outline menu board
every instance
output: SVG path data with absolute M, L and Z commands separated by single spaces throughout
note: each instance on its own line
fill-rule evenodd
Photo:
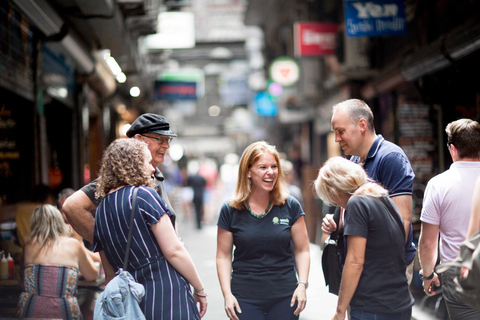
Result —
M 0 192 L 1 202 L 10 203 L 28 199 L 29 195 L 26 191 L 26 186 L 30 187 L 32 183 L 34 139 L 33 128 L 33 105 L 17 96 L 0 90 L 1 97 L 0 101 Z
M 436 174 L 434 163 L 434 156 L 438 148 L 434 133 L 435 129 L 431 117 L 431 106 L 422 104 L 402 104 L 397 107 L 397 120 L 399 131 L 399 145 L 404 151 L 409 159 L 415 174 L 413 197 L 414 205 L 414 219 L 419 217 L 425 188 L 426 184 L 431 177 Z

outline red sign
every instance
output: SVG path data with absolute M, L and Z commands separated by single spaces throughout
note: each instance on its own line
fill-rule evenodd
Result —
M 295 56 L 319 56 L 331 54 L 334 54 L 337 30 L 338 30 L 338 25 L 333 23 L 307 22 L 296 22 L 294 25 L 294 32 Z

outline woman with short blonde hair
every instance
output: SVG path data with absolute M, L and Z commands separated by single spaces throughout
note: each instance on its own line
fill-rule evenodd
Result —
M 345 319 L 347 307 L 351 308 L 350 316 L 352 320 L 369 319 L 407 320 L 411 318 L 412 307 L 414 300 L 409 290 L 406 275 L 405 246 L 403 221 L 394 203 L 388 196 L 387 190 L 375 183 L 369 181 L 365 172 L 361 166 L 341 157 L 333 157 L 325 162 L 314 183 L 317 194 L 326 204 L 344 207 L 344 240 L 346 250 L 336 312 L 332 319 Z

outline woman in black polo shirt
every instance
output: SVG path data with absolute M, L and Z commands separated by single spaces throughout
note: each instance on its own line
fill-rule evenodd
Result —
M 218 222 L 217 253 L 217 269 L 220 283 L 225 300 L 225 308 L 228 318 L 236 320 L 297 319 L 300 312 L 305 308 L 310 258 L 308 240 L 303 210 L 299 202 L 288 193 L 277 150 L 266 142 L 261 141 L 252 144 L 245 149 L 240 161 L 236 189 L 232 198 L 222 206 Z
M 343 270 L 336 312 L 332 319 L 345 319 L 346 309 L 350 304 L 351 310 L 351 320 L 367 320 L 371 319 L 392 320 L 410 320 L 412 307 L 414 300 L 409 290 L 405 270 L 404 229 L 401 217 L 393 202 L 388 197 L 388 191 L 376 183 L 369 182 L 366 174 L 362 167 L 341 157 L 335 157 L 328 160 L 320 170 L 318 177 L 315 182 L 316 193 L 325 203 L 345 208 L 344 219 L 344 234 L 346 246 L 346 257 Z

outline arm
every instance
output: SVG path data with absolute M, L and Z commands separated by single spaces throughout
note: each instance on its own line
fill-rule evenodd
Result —
M 74 194 L 67 198 L 62 208 L 66 215 L 70 223 L 75 230 L 77 232 L 85 239 L 91 243 L 93 243 L 94 222 L 94 218 L 91 213 L 92 211 L 96 209 L 96 206 L 90 199 L 82 190 L 77 190 Z
M 115 277 L 115 272 L 113 268 L 109 262 L 106 256 L 104 251 L 100 251 L 99 254 L 100 254 L 101 262 L 103 268 L 105 273 L 105 284 L 106 284 Z
M 309 240 L 308 239 L 304 216 L 302 216 L 292 225 L 291 235 L 294 251 L 296 265 L 298 273 L 298 279 L 301 281 L 308 281 L 310 262 Z M 291 305 L 292 307 L 297 299 L 298 303 L 296 310 L 294 311 L 294 315 L 298 315 L 305 308 L 307 299 L 306 298 L 306 284 L 298 284 L 291 301 Z
M 348 249 L 344 267 L 343 269 L 337 305 L 336 312 L 332 320 L 346 319 L 345 318 L 346 311 L 355 292 L 359 282 L 363 269 L 364 265 L 366 245 L 367 239 L 359 236 L 347 236 L 347 245 Z
M 232 256 L 233 244 L 233 234 L 225 229 L 218 227 L 217 236 L 217 250 L 216 257 L 217 271 L 220 284 L 225 301 L 225 310 L 229 319 L 239 320 L 235 312 L 235 308 L 241 314 L 241 310 L 237 300 L 231 291 Z
M 84 278 L 90 281 L 97 279 L 98 275 L 98 271 L 96 267 L 92 258 L 89 253 L 89 250 L 84 247 L 83 243 L 82 243 L 75 241 L 71 243 L 75 243 L 78 244 L 77 247 L 78 254 L 79 260 L 79 269 Z
M 437 258 L 438 243 L 439 231 L 439 226 L 423 222 L 422 221 L 421 227 L 421 231 L 419 241 L 419 253 L 420 263 L 423 271 L 423 275 L 427 277 L 433 273 L 436 264 Z M 436 294 L 432 289 L 432 283 L 436 285 L 436 286 L 440 286 L 440 282 L 436 273 L 431 280 L 424 280 L 423 283 L 424 290 L 426 294 L 432 296 Z
M 180 241 L 173 226 L 169 216 L 167 214 L 163 214 L 158 222 L 152 225 L 152 230 L 163 254 L 170 264 L 181 274 L 185 277 L 190 284 L 194 287 L 195 291 L 194 297 L 196 302 L 200 304 L 200 316 L 203 317 L 205 315 L 207 306 L 206 296 L 204 292 L 203 285 L 192 260 L 188 252 Z M 201 288 L 203 290 L 197 290 Z
M 466 239 L 468 239 L 473 235 L 480 230 L 480 178 L 478 178 L 476 182 L 472 200 L 472 204 L 471 215 L 468 230 Z
M 410 228 L 412 212 L 412 196 L 410 195 L 399 195 L 401 196 L 396 196 L 390 199 L 394 202 L 398 209 L 401 216 L 404 221 L 405 237 L 405 242 L 407 241 Z

